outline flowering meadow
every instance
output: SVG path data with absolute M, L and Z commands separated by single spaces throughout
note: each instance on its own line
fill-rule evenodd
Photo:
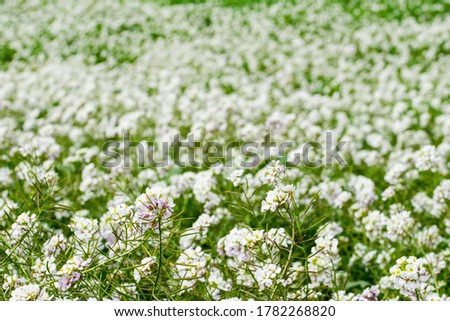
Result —
M 0 4 L 0 300 L 448 300 L 450 295 L 450 3 L 446 1 L 355 1 L 315 0 L 259 3 L 232 1 L 175 4 L 143 1 L 5 1 Z M 215 141 L 216 147 L 233 143 L 262 142 L 268 133 L 275 144 L 291 141 L 290 147 L 251 166 L 242 165 L 250 156 L 236 150 L 232 158 L 217 157 L 214 161 L 180 165 L 176 157 L 200 156 L 205 151 L 193 145 L 179 149 L 180 155 L 168 152 L 165 166 L 138 163 L 137 148 L 129 148 L 129 165 L 104 166 L 111 155 L 105 152 L 105 142 L 116 142 L 117 154 L 124 152 L 124 133 L 159 160 L 165 156 L 160 144 L 193 134 L 200 145 Z M 327 151 L 326 132 L 334 134 L 331 148 L 342 142 L 338 152 L 344 162 L 292 163 L 293 159 L 305 156 L 304 144 L 315 142 L 307 155 L 311 161 L 323 160 Z

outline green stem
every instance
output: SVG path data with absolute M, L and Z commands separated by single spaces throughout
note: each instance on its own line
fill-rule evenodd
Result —
M 155 296 L 155 290 L 158 284 L 158 283 L 160 276 L 162 260 L 162 239 L 161 222 L 161 218 L 162 217 L 158 216 L 158 224 L 159 242 L 159 253 L 158 268 L 156 280 L 153 288 L 152 295 L 155 299 L 159 299 Z

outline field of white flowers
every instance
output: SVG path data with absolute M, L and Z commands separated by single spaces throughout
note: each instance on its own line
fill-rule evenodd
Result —
M 232 2 L 169 5 L 165 3 L 129 1 L 5 1 L 0 6 L 0 300 L 447 300 L 450 293 L 450 25 L 449 2 L 380 0 L 371 2 L 320 0 L 263 4 Z M 181 167 L 170 153 L 166 166 L 137 166 L 137 156 L 131 155 L 131 166 L 105 167 L 104 143 L 122 141 L 124 133 L 142 144 L 168 142 L 178 133 L 183 141 L 192 133 L 200 143 L 261 142 L 268 133 L 275 142 L 293 142 L 296 146 L 251 168 L 240 166 L 247 156 L 238 153 L 228 165 L 219 157 L 215 163 Z M 346 141 L 340 152 L 346 163 L 318 166 L 288 164 L 306 142 L 325 143 L 325 132 L 332 132 L 336 141 Z M 181 149 L 182 156 L 202 152 L 192 147 Z M 320 159 L 325 151 L 315 148 L 313 157 Z M 163 151 L 155 145 L 154 158 L 162 157 Z

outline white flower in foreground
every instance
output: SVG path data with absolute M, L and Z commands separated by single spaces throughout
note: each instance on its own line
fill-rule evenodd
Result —
M 358 300 L 361 301 L 378 301 L 378 296 L 380 293 L 378 286 L 372 286 L 368 288 L 367 288 L 358 296 Z
M 210 256 L 202 251 L 200 247 L 196 247 L 195 249 L 191 248 L 187 249 L 181 253 L 176 263 L 176 268 L 174 278 L 180 280 L 181 284 L 180 286 L 182 290 L 192 289 L 198 280 L 199 281 L 203 282 L 206 271 L 206 266 Z
M 268 192 L 266 198 L 262 203 L 262 205 L 261 210 L 264 212 L 268 211 L 275 212 L 279 207 L 287 202 L 292 196 L 293 191 L 294 189 L 293 185 L 287 185 L 285 186 L 277 187 L 273 190 Z
M 263 184 L 274 185 L 284 178 L 286 174 L 286 167 L 282 165 L 281 165 L 279 161 L 275 161 L 277 162 L 272 162 L 265 167 L 262 171 L 260 179 Z
M 50 298 L 47 294 L 45 290 L 41 290 L 38 284 L 28 284 L 28 285 L 24 285 L 17 288 L 13 291 L 12 290 L 10 301 L 23 301 L 50 300 Z
M 315 241 L 315 246 L 311 250 L 312 255 L 308 259 L 308 271 L 311 271 L 310 277 L 312 282 L 310 286 L 312 288 L 322 285 L 330 287 L 333 285 L 333 281 L 338 264 L 340 261 L 340 257 L 338 253 L 338 240 L 329 235 L 325 235 L 317 238 Z
M 263 245 L 264 247 L 269 246 L 275 244 L 280 247 L 287 247 L 291 244 L 292 240 L 289 238 L 291 237 L 286 234 L 286 232 L 284 228 L 277 228 L 279 229 L 272 228 L 267 232 L 266 237 L 269 242 L 266 241 Z
M 220 255 L 225 255 L 229 257 L 235 258 L 239 261 L 249 261 L 254 255 L 254 251 L 257 249 L 256 245 L 264 239 L 264 230 L 254 230 L 247 228 L 239 228 L 235 227 L 224 237 L 219 240 L 217 246 L 217 250 Z
M 99 226 L 100 232 L 101 237 L 105 239 L 111 246 L 115 244 L 118 239 L 123 239 L 127 225 L 127 221 L 132 217 L 133 212 L 131 207 L 124 203 L 122 203 L 114 207 L 110 207 L 107 212 L 100 218 L 100 222 Z
M 63 234 L 57 234 L 53 236 L 44 244 L 43 249 L 44 255 L 47 257 L 60 255 L 58 254 L 62 251 L 65 251 L 67 247 L 67 241 Z
M 4 281 L 2 286 L 3 290 L 8 291 L 17 287 L 25 283 L 25 279 L 23 278 L 19 278 L 17 274 L 15 273 L 14 273 L 10 275 L 4 275 Z
M 395 289 L 399 289 L 401 294 L 408 296 L 412 299 L 416 299 L 416 291 L 421 289 L 425 287 L 430 277 L 429 272 L 425 269 L 424 264 L 426 263 L 423 259 L 412 256 L 408 257 L 405 256 L 398 259 L 397 260 L 395 265 L 390 268 L 390 279 Z
M 22 238 L 25 234 L 34 230 L 35 224 L 37 218 L 35 214 L 30 215 L 29 211 L 28 213 L 23 213 L 17 218 L 15 222 L 11 227 L 11 239 L 13 243 L 14 243 Z
M 57 271 L 57 268 L 55 262 L 55 258 L 53 257 L 47 257 L 43 259 L 45 260 L 37 259 L 33 268 L 33 277 L 36 279 L 41 281 L 44 280 L 47 276 L 51 276 L 56 275 Z
M 232 288 L 232 283 L 231 279 L 224 279 L 222 274 L 219 269 L 215 268 L 212 268 L 209 273 L 209 276 L 207 280 L 208 286 L 209 291 L 212 293 L 212 296 L 214 300 L 219 300 L 220 298 L 220 291 L 229 292 Z
M 138 267 L 134 269 L 134 278 L 137 283 L 141 281 L 141 277 L 150 275 L 152 265 L 154 265 L 156 261 L 156 257 L 152 256 L 153 257 L 148 257 L 141 260 L 141 265 Z
M 280 273 L 282 269 L 278 266 L 274 264 L 266 264 L 261 267 L 256 269 L 255 273 L 254 274 L 255 278 L 258 283 L 259 287 L 260 290 L 264 290 L 264 289 L 272 286 L 275 282 L 274 282 L 277 277 Z

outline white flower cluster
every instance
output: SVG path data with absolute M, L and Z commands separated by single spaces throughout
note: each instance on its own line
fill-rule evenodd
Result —
M 41 289 L 39 285 L 37 284 L 27 284 L 29 285 L 24 285 L 17 288 L 11 293 L 11 301 L 36 301 L 34 300 L 43 301 L 47 301 L 51 299 L 46 292 L 45 289 Z
M 430 275 L 424 266 L 426 262 L 423 259 L 415 257 L 402 257 L 396 260 L 396 264 L 390 268 L 390 272 L 391 276 L 390 279 L 396 289 L 399 289 L 401 294 L 408 296 L 413 299 L 416 299 L 416 291 L 423 291 L 426 287 L 430 277 Z
M 401 210 L 402 211 L 392 213 L 391 210 L 391 215 L 386 222 L 386 237 L 393 241 L 397 241 L 403 238 L 411 231 L 414 224 L 414 220 L 411 216 L 411 213 L 407 211 Z
M 274 246 L 283 247 L 288 247 L 291 243 L 291 241 L 283 228 L 277 229 L 272 229 L 267 232 L 260 230 L 254 230 L 247 228 L 239 228 L 235 227 L 223 238 L 218 241 L 217 249 L 219 254 L 227 256 L 241 262 L 244 262 L 252 260 L 261 252 L 269 255 L 271 250 L 272 252 Z
M 311 255 L 308 261 L 308 271 L 312 272 L 310 275 L 312 288 L 322 285 L 329 287 L 333 287 L 333 283 L 335 279 L 335 271 L 340 259 L 338 251 L 338 240 L 329 235 L 318 237 L 315 241 L 315 246 L 311 250 Z
M 109 207 L 108 212 L 103 215 L 100 220 L 99 229 L 101 237 L 105 239 L 110 246 L 114 245 L 117 241 L 117 237 L 123 237 L 124 228 L 123 228 L 127 221 L 129 221 L 133 214 L 133 208 L 125 203 L 121 203 L 114 207 Z
M 234 170 L 230 175 L 228 178 L 233 184 L 234 186 L 238 186 L 243 184 L 244 183 L 243 172 L 244 174 L 243 170 Z
M 210 293 L 214 300 L 218 300 L 221 298 L 220 293 L 221 295 L 221 291 L 226 292 L 231 291 L 232 287 L 231 279 L 225 279 L 219 269 L 218 269 L 214 267 L 210 269 L 209 274 L 207 281 Z
M 281 268 L 275 264 L 271 263 L 269 264 L 265 264 L 261 267 L 256 268 L 256 270 L 254 274 L 255 278 L 260 290 L 264 290 L 264 289 L 272 286 L 277 278 L 281 271 Z
M 280 183 L 285 176 L 286 174 L 286 167 L 282 165 L 281 165 L 279 161 L 275 161 L 277 162 L 272 162 L 269 164 L 259 173 L 261 182 L 264 184 L 268 184 L 269 185 L 274 186 Z
M 62 234 L 56 234 L 46 241 L 43 247 L 43 252 L 46 257 L 57 256 L 63 251 L 64 251 L 68 248 L 66 237 Z
M 25 279 L 23 278 L 18 277 L 17 273 L 14 273 L 10 275 L 5 274 L 4 277 L 4 281 L 2 285 L 3 290 L 8 291 L 12 289 L 15 289 L 16 287 L 21 285 L 25 283 Z
M 263 240 L 264 236 L 264 231 L 260 230 L 253 230 L 246 228 L 239 228 L 235 227 L 223 238 L 218 241 L 218 250 L 219 254 L 228 256 L 229 257 L 233 257 L 240 261 L 246 261 L 250 260 L 253 256 L 253 251 L 258 243 Z
M 210 258 L 210 256 L 202 251 L 200 247 L 190 248 L 181 253 L 175 264 L 176 268 L 174 272 L 174 276 L 175 280 L 180 280 L 179 290 L 184 291 L 192 290 L 194 286 L 197 282 L 205 282 L 205 277 L 207 270 L 207 264 Z
M 375 185 L 372 180 L 362 176 L 352 176 L 350 180 L 349 185 L 354 192 L 356 200 L 362 208 L 365 208 L 375 200 L 377 199 L 377 195 L 375 193 Z
M 11 231 L 10 236 L 12 244 L 16 243 L 17 242 L 23 237 L 25 237 L 27 233 L 32 233 L 36 230 L 36 226 L 35 226 L 37 219 L 37 218 L 36 214 L 30 214 L 28 211 L 27 213 L 23 213 L 18 216 L 15 222 L 11 227 Z
M 350 292 L 349 293 L 345 293 L 345 291 L 339 291 L 333 298 L 334 300 L 347 301 L 378 301 L 378 296 L 380 293 L 378 286 L 374 285 L 363 290 L 363 292 L 359 294 L 355 294 Z
M 269 211 L 274 212 L 286 203 L 287 207 L 290 197 L 291 199 L 294 188 L 292 185 L 285 185 L 280 187 L 276 186 L 274 190 L 268 192 L 266 198 L 262 203 L 261 210 L 263 212 Z
M 191 228 L 186 229 L 180 238 L 180 248 L 184 249 L 195 246 L 195 244 L 200 243 L 200 244 L 205 242 L 207 238 L 207 234 L 210 228 L 217 225 L 224 216 L 229 215 L 228 211 L 225 209 L 217 208 L 211 215 L 205 213 L 201 214 L 193 224 Z
M 141 260 L 141 265 L 138 267 L 134 269 L 134 278 L 137 283 L 139 283 L 142 278 L 150 274 L 151 270 L 151 267 L 155 264 L 156 260 L 156 257 L 152 256 L 154 257 L 147 257 Z
M 55 258 L 51 256 L 50 257 L 46 257 L 42 262 L 41 259 L 38 259 L 33 267 L 34 272 L 33 275 L 34 278 L 41 281 L 49 279 L 55 275 L 57 274 L 57 267 L 55 263 Z
M 327 181 L 319 184 L 316 188 L 312 190 L 315 192 L 320 191 L 319 197 L 326 200 L 335 207 L 340 208 L 348 201 L 351 199 L 351 193 L 343 190 L 341 184 L 338 182 L 331 181 Z
M 74 233 L 77 238 L 82 242 L 88 242 L 94 239 L 96 236 L 98 232 L 98 221 L 94 219 L 90 219 L 82 217 L 76 217 L 72 219 L 70 226 L 70 227 Z

